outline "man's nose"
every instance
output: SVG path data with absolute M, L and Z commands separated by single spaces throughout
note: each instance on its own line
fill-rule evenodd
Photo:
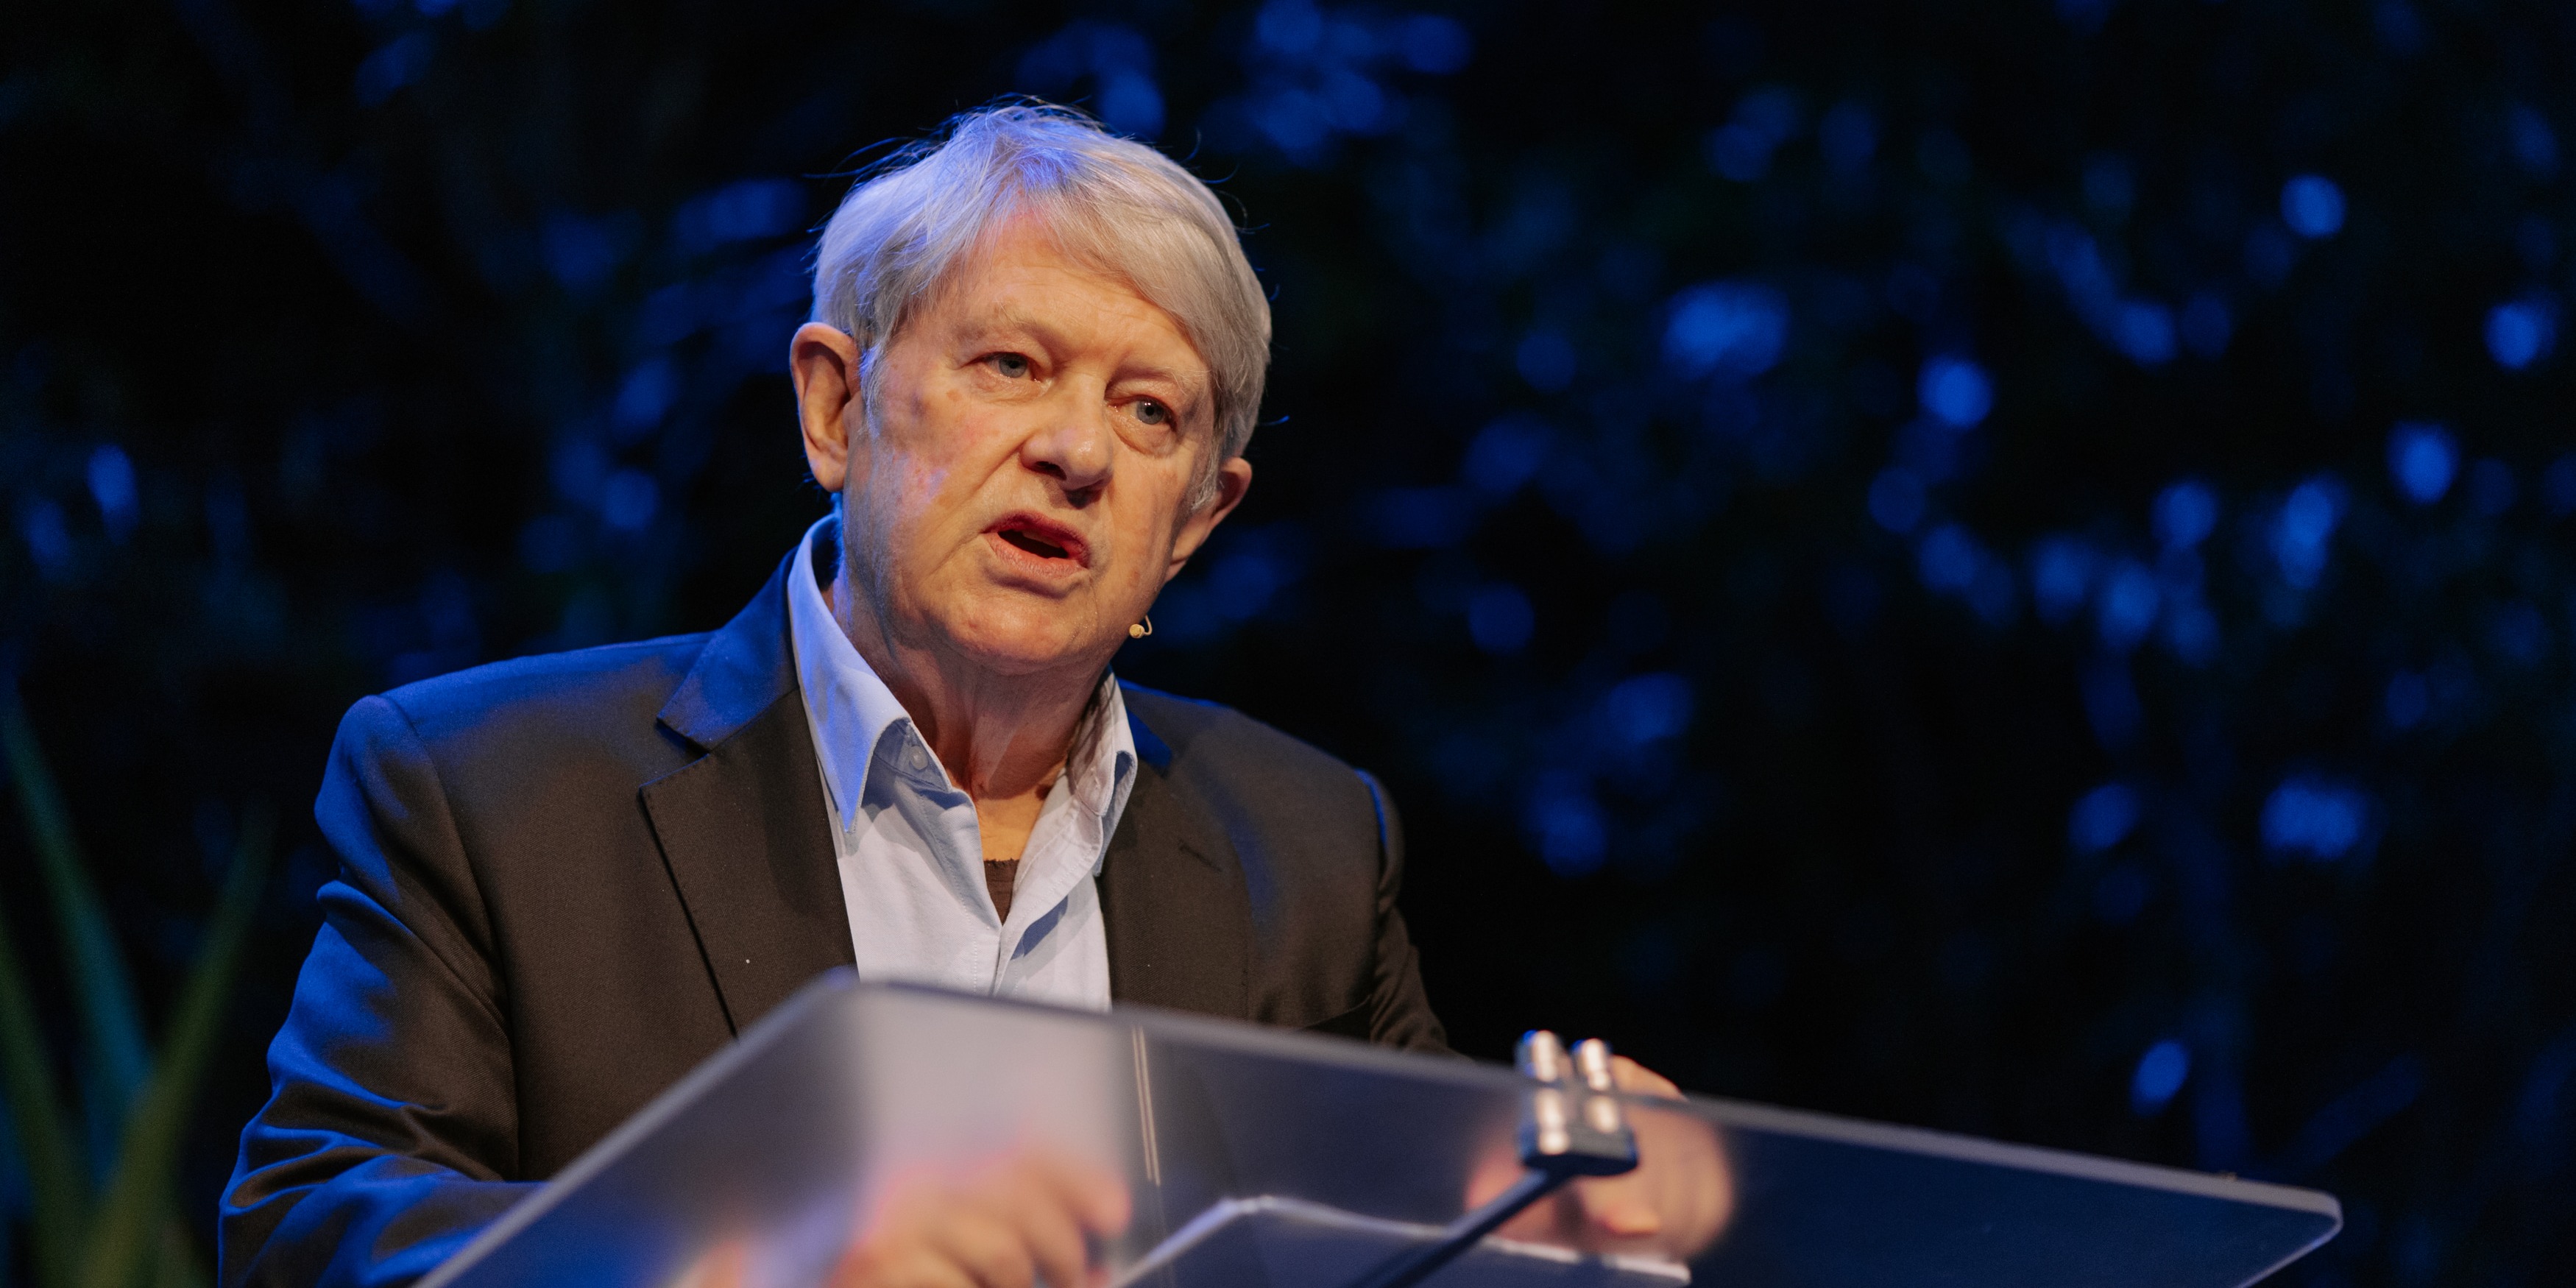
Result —
M 1058 480 L 1074 504 L 1085 504 L 1110 475 L 1115 433 L 1108 421 L 1112 411 L 1097 397 L 1076 395 L 1048 408 L 1044 420 L 1023 443 L 1020 454 L 1024 467 Z

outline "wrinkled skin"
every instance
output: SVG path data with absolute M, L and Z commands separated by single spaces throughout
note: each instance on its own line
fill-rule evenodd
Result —
M 1209 461 L 1220 449 L 1210 371 L 1178 322 L 1119 279 L 1064 256 L 1043 226 L 1024 218 L 998 227 L 907 319 L 862 376 L 858 343 L 821 323 L 799 328 L 790 350 L 807 462 L 818 485 L 842 496 L 844 563 L 827 596 L 846 635 L 902 704 L 956 783 L 976 800 L 988 857 L 1017 856 L 1101 673 L 1160 591 L 1243 499 L 1253 473 L 1246 460 Z M 1213 471 L 1213 496 L 1197 495 Z

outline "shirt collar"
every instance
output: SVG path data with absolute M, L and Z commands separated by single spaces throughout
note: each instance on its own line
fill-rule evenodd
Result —
M 1121 689 L 1113 674 L 1104 674 L 1093 700 L 1076 729 L 1063 783 L 1083 810 L 1102 819 L 1105 830 L 1113 827 L 1122 809 L 1138 756 Z
M 920 740 L 911 717 L 849 640 L 824 597 L 817 575 L 821 567 L 839 567 L 839 530 L 836 518 L 828 515 L 808 528 L 787 576 L 788 617 L 796 668 L 824 779 L 840 826 L 852 826 L 857 819 L 872 765 L 903 773 L 922 789 L 956 792 L 954 781 L 925 746 L 917 759 L 907 754 Z M 1097 694 L 1076 729 L 1062 783 L 1086 811 L 1114 825 L 1138 754 L 1115 675 L 1104 674 Z

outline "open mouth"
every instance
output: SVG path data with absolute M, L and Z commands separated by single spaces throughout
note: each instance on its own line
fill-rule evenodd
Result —
M 1003 543 L 1034 558 L 1077 566 L 1087 565 L 1087 549 L 1080 537 L 1067 528 L 1030 515 L 1011 515 L 988 530 Z

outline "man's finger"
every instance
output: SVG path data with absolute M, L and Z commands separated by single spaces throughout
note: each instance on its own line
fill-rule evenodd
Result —
M 963 1207 L 926 1226 L 923 1233 L 932 1249 L 962 1267 L 979 1288 L 1033 1288 L 1037 1269 L 1015 1223 L 982 1204 Z
M 1067 1204 L 1045 1177 L 1024 1172 L 1006 1196 L 1028 1252 L 1050 1288 L 1080 1288 L 1089 1280 L 1090 1261 L 1081 1214 Z
M 891 1288 L 986 1288 L 955 1260 L 925 1245 L 914 1247 L 896 1271 L 884 1280 Z
M 1112 1235 L 1125 1231 L 1131 1217 L 1131 1202 L 1126 1185 L 1117 1175 L 1105 1169 L 1065 1158 L 1034 1158 L 1028 1161 L 1029 1174 L 1039 1182 L 1050 1197 L 1074 1214 L 1084 1229 L 1097 1234 Z
M 919 1241 L 908 1241 L 892 1248 L 877 1244 L 854 1250 L 836 1268 L 830 1282 L 833 1288 L 979 1288 L 963 1268 Z
M 1627 1176 L 1577 1183 L 1576 1194 L 1585 1218 L 1594 1227 L 1614 1237 L 1643 1237 L 1660 1233 L 1663 1225 L 1644 1178 L 1636 1173 Z
M 1678 1086 L 1669 1080 L 1625 1056 L 1613 1056 L 1612 1069 L 1614 1085 L 1623 1092 L 1673 1099 L 1683 1098 Z

